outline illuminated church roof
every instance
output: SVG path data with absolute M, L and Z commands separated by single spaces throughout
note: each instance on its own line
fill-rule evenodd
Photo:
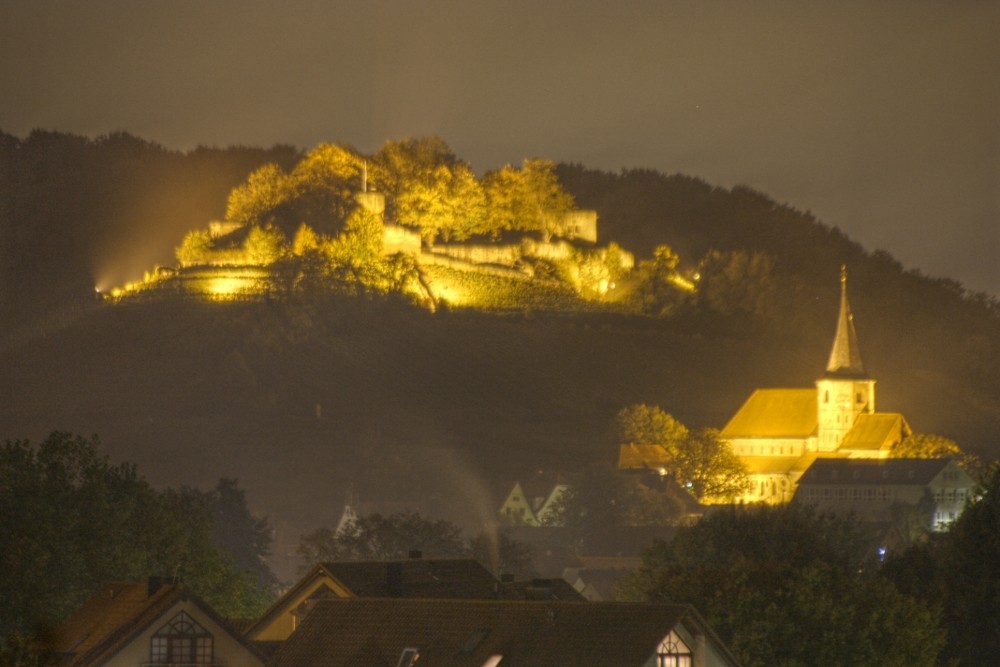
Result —
M 818 426 L 817 403 L 817 393 L 815 389 L 757 389 L 749 398 L 723 429 L 721 433 L 723 438 L 806 438 L 815 434 Z
M 871 413 L 859 415 L 851 429 L 844 438 L 840 446 L 842 450 L 877 452 L 881 450 L 887 450 L 911 434 L 911 430 L 903 415 L 896 413 Z
M 846 267 L 842 266 L 841 273 L 841 294 L 840 307 L 835 337 L 829 360 L 827 365 L 825 377 L 846 377 L 867 379 L 868 375 L 861 358 L 854 321 L 847 297 L 846 277 Z

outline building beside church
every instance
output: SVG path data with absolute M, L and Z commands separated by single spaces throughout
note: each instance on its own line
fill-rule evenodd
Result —
M 721 434 L 748 468 L 753 487 L 737 501 L 777 504 L 791 502 L 799 480 L 814 461 L 821 458 L 864 459 L 887 459 L 893 447 L 912 432 L 902 414 L 876 412 L 875 382 L 866 371 L 860 354 L 855 326 L 847 295 L 846 270 L 842 268 L 840 305 L 834 341 L 825 372 L 812 388 L 757 389 L 723 428 Z
M 921 459 L 896 458 L 888 460 L 868 459 L 817 459 L 798 482 L 795 502 L 813 506 L 825 512 L 853 516 L 862 521 L 873 523 L 900 523 L 904 508 L 912 508 L 915 525 L 924 531 L 943 532 L 958 518 L 975 492 L 975 481 L 952 459 Z

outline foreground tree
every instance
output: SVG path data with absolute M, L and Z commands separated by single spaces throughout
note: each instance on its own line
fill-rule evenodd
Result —
M 928 605 L 941 605 L 947 635 L 946 658 L 962 665 L 980 665 L 993 664 L 1000 653 L 1000 464 L 994 463 L 988 472 L 978 498 L 970 503 L 946 534 L 916 545 L 886 563 L 886 574 L 901 589 L 918 597 Z
M 902 593 L 875 571 L 870 538 L 855 524 L 793 505 L 725 511 L 707 516 L 695 526 L 679 529 L 673 543 L 657 543 L 643 554 L 643 569 L 622 588 L 626 597 L 655 601 L 687 601 L 694 605 L 747 667 L 776 664 L 795 665 L 935 665 L 944 641 L 937 611 Z
M 112 580 L 142 580 L 151 575 L 182 576 L 192 589 L 224 615 L 246 617 L 261 612 L 269 597 L 234 566 L 230 557 L 212 543 L 212 517 L 204 508 L 178 494 L 156 492 L 140 475 L 132 464 L 112 465 L 100 451 L 99 441 L 56 431 L 36 447 L 27 441 L 9 441 L 0 448 L 0 608 L 0 637 L 15 631 L 33 632 L 38 628 L 58 621 L 84 601 L 95 587 Z
M 233 565 L 241 572 L 251 576 L 259 588 L 275 596 L 278 591 L 278 581 L 267 562 L 273 540 L 272 530 L 267 518 L 255 516 L 250 510 L 244 489 L 240 488 L 237 479 L 221 478 L 212 490 L 205 492 L 188 487 L 182 487 L 179 494 L 204 509 L 212 519 L 212 543 L 231 557 Z

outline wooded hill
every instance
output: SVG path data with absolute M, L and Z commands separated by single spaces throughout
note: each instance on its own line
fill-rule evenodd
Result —
M 906 270 L 886 252 L 866 250 L 837 230 L 748 188 L 717 189 L 696 178 L 638 170 L 614 174 L 563 164 L 557 174 L 578 207 L 598 210 L 601 244 L 614 241 L 644 261 L 661 245 L 671 246 L 685 265 L 705 273 L 697 297 L 663 317 L 587 314 L 427 312 L 395 299 L 322 295 L 285 301 L 227 304 L 168 301 L 118 307 L 97 304 L 92 291 L 102 272 L 121 275 L 172 262 L 172 251 L 186 232 L 222 216 L 229 191 L 267 161 L 289 168 L 302 156 L 289 147 L 208 149 L 179 153 L 124 134 L 95 140 L 39 131 L 24 139 L 0 134 L 1 313 L 6 324 L 0 359 L 5 378 L 0 399 L 0 437 L 39 439 L 53 429 L 100 434 L 113 458 L 134 461 L 155 484 L 212 486 L 220 476 L 238 477 L 256 509 L 269 513 L 279 530 L 299 531 L 335 521 L 349 486 L 366 499 L 422 502 L 424 510 L 447 515 L 458 497 L 469 513 L 490 516 L 492 483 L 540 468 L 569 468 L 616 455 L 610 433 L 614 413 L 633 402 L 657 404 L 691 427 L 721 426 L 756 386 L 811 386 L 825 366 L 836 318 L 839 266 L 845 264 L 864 360 L 878 384 L 878 410 L 903 412 L 916 431 L 942 434 L 990 460 L 1000 455 L 1000 311 L 994 299 L 966 292 L 958 283 Z

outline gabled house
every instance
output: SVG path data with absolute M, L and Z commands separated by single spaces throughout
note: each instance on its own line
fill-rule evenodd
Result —
M 321 599 L 372 598 L 479 599 L 547 597 L 580 598 L 570 586 L 557 582 L 537 580 L 529 583 L 501 582 L 475 559 L 445 559 L 439 560 L 415 558 L 403 561 L 328 562 L 317 564 L 280 598 L 247 630 L 246 635 L 256 641 L 285 641 Z
M 735 667 L 739 663 L 693 608 L 685 605 L 493 600 L 362 599 L 321 600 L 299 629 L 273 656 L 269 667 L 329 667 L 360 664 L 370 667 L 410 667 L 416 663 L 439 667 L 549 667 L 553 665 L 586 665 L 595 667 Z
M 564 492 L 569 488 L 562 475 L 545 473 L 540 473 L 523 483 L 517 480 L 505 497 L 500 508 L 500 515 L 503 522 L 509 525 L 520 525 L 537 526 L 548 525 L 555 519 L 554 510 L 558 501 Z
M 152 577 L 147 583 L 111 583 L 101 586 L 85 603 L 62 622 L 54 632 L 51 650 L 60 657 L 65 667 L 129 667 L 165 665 L 224 665 L 228 667 L 263 667 L 265 656 L 207 605 L 182 586 L 169 583 Z
M 908 508 L 926 513 L 924 530 L 943 531 L 960 515 L 974 488 L 974 480 L 952 459 L 898 459 L 881 460 L 845 459 L 817 459 L 801 477 L 795 497 L 797 503 L 808 504 L 833 513 L 849 514 L 867 522 L 889 522 L 897 519 L 901 509 Z

